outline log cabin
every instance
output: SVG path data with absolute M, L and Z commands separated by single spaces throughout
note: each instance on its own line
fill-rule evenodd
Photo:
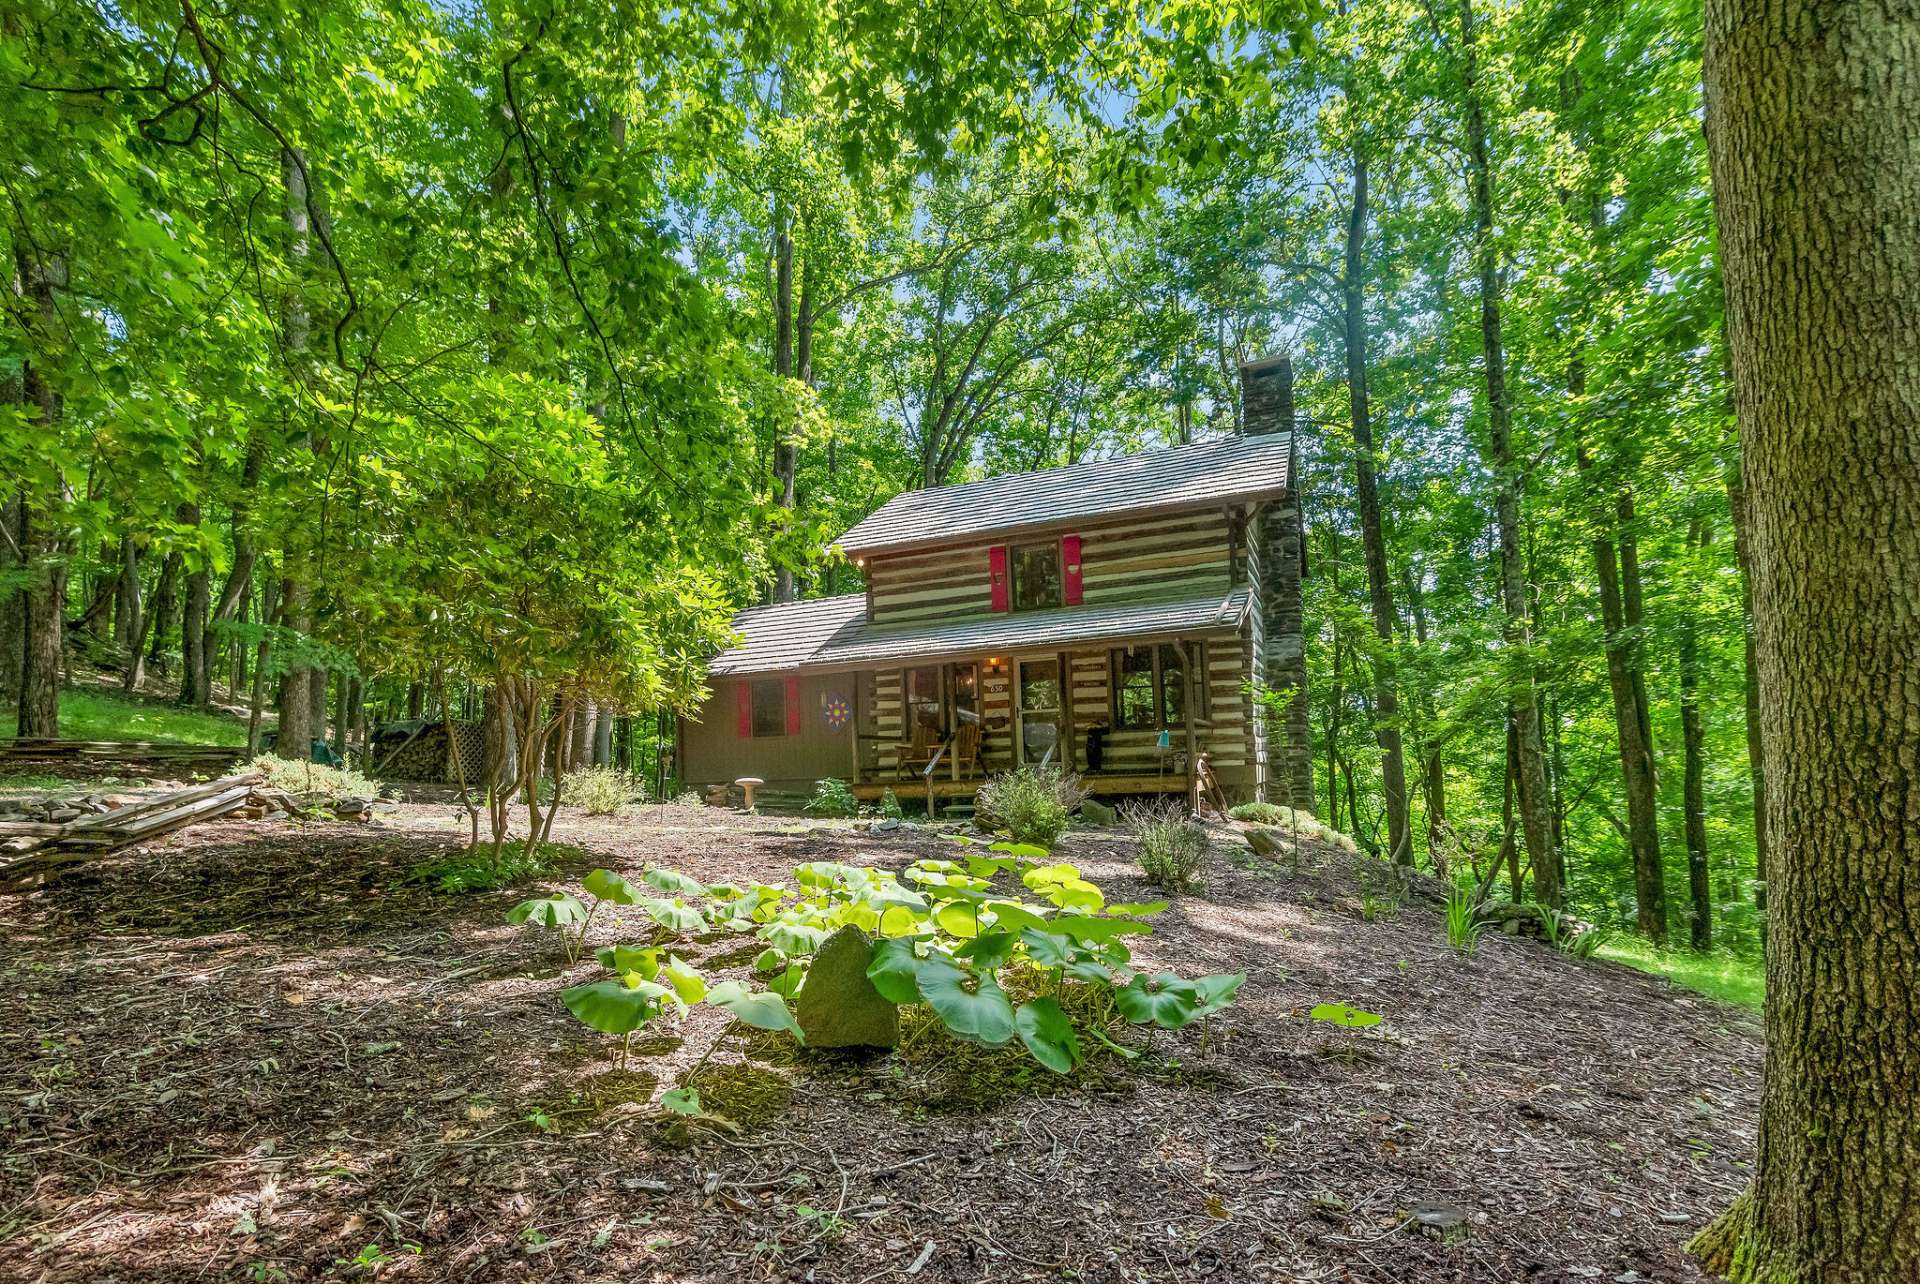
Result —
M 1241 367 L 1242 429 L 1231 437 L 900 494 L 846 532 L 837 545 L 863 574 L 864 592 L 746 609 L 733 622 L 739 643 L 711 660 L 709 701 L 679 726 L 678 776 L 696 789 L 753 777 L 765 790 L 804 795 L 825 776 L 849 781 L 857 798 L 926 798 L 930 812 L 966 803 L 989 774 L 1048 764 L 1078 773 L 1095 796 L 1189 795 L 1214 786 L 1229 801 L 1268 799 L 1310 809 L 1313 800 L 1301 596 L 1304 562 L 1296 484 L 1290 363 L 1276 357 Z M 1257 717 L 1256 690 L 1280 693 Z

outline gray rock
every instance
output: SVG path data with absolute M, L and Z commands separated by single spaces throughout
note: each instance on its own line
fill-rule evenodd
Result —
M 1090 798 L 1083 801 L 1080 808 L 1080 818 L 1088 824 L 1105 827 L 1114 826 L 1118 821 L 1118 816 L 1114 809 Z
M 827 938 L 816 953 L 796 999 L 796 1017 L 810 1047 L 895 1047 L 899 1040 L 898 1008 L 878 993 L 867 975 L 873 948 L 871 939 L 858 926 L 846 925 Z
M 1266 857 L 1276 857 L 1284 854 L 1278 833 L 1270 829 L 1255 827 L 1246 831 L 1246 837 L 1250 848 L 1255 854 Z

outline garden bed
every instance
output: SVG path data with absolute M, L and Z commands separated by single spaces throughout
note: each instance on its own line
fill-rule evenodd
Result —
M 1437 906 L 1416 897 L 1396 906 L 1349 852 L 1311 847 L 1296 868 L 1217 844 L 1201 892 L 1181 895 L 1134 949 L 1142 966 L 1248 974 L 1238 1003 L 1210 1028 L 1129 1034 L 1138 1062 L 1101 1055 L 1062 1079 L 1022 1054 L 920 1038 L 905 1055 L 810 1053 L 702 1005 L 683 1023 L 638 1035 L 627 1068 L 559 1003 L 563 969 L 550 942 L 502 920 L 527 889 L 448 896 L 408 877 L 416 866 L 454 851 L 466 822 L 445 805 L 409 803 L 367 825 L 219 820 L 5 904 L 11 931 L 0 945 L 0 1113 L 9 1141 L 0 1176 L 0 1279 L 96 1279 L 811 1280 L 1666 1280 L 1695 1278 L 1680 1245 L 1745 1182 L 1761 1049 L 1750 1016 L 1617 965 L 1573 960 L 1532 942 L 1489 937 L 1470 959 L 1448 949 Z M 553 835 L 569 844 L 546 887 L 572 886 L 593 862 L 629 873 L 658 862 L 708 882 L 776 880 L 810 859 L 893 867 L 953 851 L 938 834 L 667 808 L 602 819 L 564 810 Z M 1153 899 L 1119 834 L 1076 830 L 1059 850 L 1118 900 Z M 697 1067 L 703 1102 L 741 1130 L 668 1123 L 654 1101 Z M 686 950 L 711 979 L 749 976 L 743 938 L 712 936 Z M 1380 1027 L 1348 1032 L 1307 1019 L 1325 1001 L 1382 1013 Z M 643 939 L 652 925 L 630 908 L 595 919 L 594 942 Z

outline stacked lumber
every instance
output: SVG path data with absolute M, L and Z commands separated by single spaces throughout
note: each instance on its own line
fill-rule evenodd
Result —
M 37 881 L 67 865 L 87 861 L 138 844 L 150 842 L 187 826 L 247 809 L 289 805 L 283 794 L 262 789 L 264 774 L 249 772 L 182 789 L 167 791 L 120 806 L 63 821 L 0 818 L 0 890 L 13 890 L 29 881 Z
M 79 774 L 117 769 L 137 769 L 153 775 L 188 776 L 228 770 L 245 752 L 243 748 L 162 741 L 90 741 L 50 738 L 18 738 L 0 741 L 0 770 L 20 772 L 49 770 L 57 774 Z

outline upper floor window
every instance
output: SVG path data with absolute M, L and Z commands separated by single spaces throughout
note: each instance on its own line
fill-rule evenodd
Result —
M 1177 644 L 1116 648 L 1111 654 L 1111 687 L 1113 695 L 1113 724 L 1116 729 L 1160 729 L 1184 724 L 1186 713 L 1186 652 Z M 1201 669 L 1204 673 L 1204 650 L 1196 643 Z M 1204 717 L 1204 698 L 1194 712 Z
M 1055 541 L 1042 544 L 1014 545 L 1010 551 L 1012 578 L 1012 601 L 1015 611 L 1059 607 L 1062 603 L 1062 581 L 1059 543 Z

